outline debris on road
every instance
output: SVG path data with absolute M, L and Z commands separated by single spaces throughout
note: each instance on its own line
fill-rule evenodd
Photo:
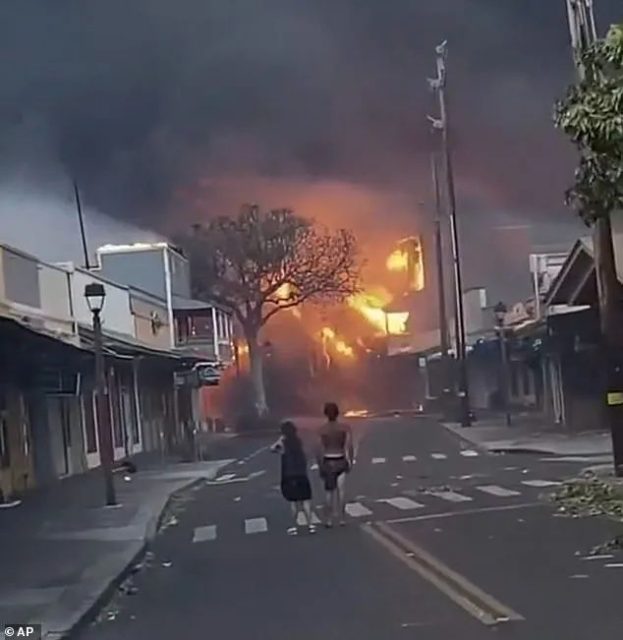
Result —
M 618 521 L 623 521 L 623 493 L 621 489 L 592 475 L 588 475 L 585 477 L 568 481 L 558 490 L 552 494 L 552 500 L 558 504 L 558 514 L 570 517 L 589 517 L 603 515 Z

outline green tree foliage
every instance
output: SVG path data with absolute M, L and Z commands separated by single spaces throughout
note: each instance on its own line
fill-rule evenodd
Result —
M 623 25 L 613 25 L 605 38 L 597 41 L 585 50 L 579 61 L 583 71 L 581 80 L 569 88 L 566 97 L 555 106 L 555 125 L 567 134 L 580 152 L 580 162 L 575 174 L 575 184 L 567 191 L 567 201 L 580 215 L 586 224 L 591 225 L 596 219 L 609 215 L 612 211 L 623 208 Z

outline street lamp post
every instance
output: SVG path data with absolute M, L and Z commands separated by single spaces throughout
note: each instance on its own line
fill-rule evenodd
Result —
M 85 286 L 84 295 L 93 317 L 94 347 L 95 353 L 96 400 L 97 412 L 98 441 L 101 464 L 104 475 L 106 503 L 109 507 L 117 504 L 113 475 L 113 455 L 112 436 L 107 401 L 104 356 L 103 358 L 102 338 L 101 313 L 105 298 L 105 290 L 103 285 L 99 283 L 90 283 Z
M 499 302 L 494 308 L 494 312 L 496 323 L 496 329 L 498 336 L 500 351 L 501 373 L 501 390 L 502 402 L 506 420 L 506 425 L 511 427 L 511 417 L 509 401 L 509 386 L 508 363 L 508 354 L 505 322 L 507 307 L 503 302 Z

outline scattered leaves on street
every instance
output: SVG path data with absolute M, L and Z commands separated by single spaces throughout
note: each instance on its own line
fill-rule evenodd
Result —
M 604 515 L 619 521 L 623 521 L 623 493 L 620 488 L 593 475 L 586 475 L 585 477 L 565 482 L 562 487 L 552 494 L 552 499 L 558 506 L 558 514 L 570 517 L 587 517 Z

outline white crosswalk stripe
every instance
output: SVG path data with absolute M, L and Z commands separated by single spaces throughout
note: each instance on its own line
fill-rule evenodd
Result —
M 248 534 L 265 533 L 268 529 L 268 524 L 266 518 L 261 517 L 255 518 L 245 519 L 245 533 Z
M 307 521 L 304 514 L 300 511 L 297 517 L 297 524 L 300 526 L 305 526 L 307 525 Z M 311 518 L 312 524 L 317 525 L 315 524 L 320 524 L 320 520 L 316 513 L 312 512 L 312 516 Z
M 561 482 L 552 481 L 535 479 L 536 480 L 528 480 L 522 481 L 522 484 L 527 486 L 541 488 L 559 486 Z
M 217 537 L 217 525 L 207 525 L 209 526 L 195 527 L 193 535 L 193 543 L 197 543 L 202 542 L 215 540 Z
M 398 509 L 403 510 L 409 510 L 421 508 L 424 508 L 425 505 L 421 504 L 403 496 L 398 496 L 392 498 L 379 500 L 378 502 L 383 502 L 388 504 Z
M 215 480 L 218 482 L 225 482 L 232 479 L 236 476 L 236 474 L 230 473 L 229 474 L 225 474 L 221 476 L 220 476 Z
M 447 455 L 442 453 L 432 453 L 431 456 L 433 459 L 438 460 L 442 460 L 447 459 Z
M 445 491 L 429 491 L 430 495 L 432 495 L 436 497 L 447 501 L 456 503 L 472 501 L 472 498 L 456 492 L 451 490 Z
M 498 497 L 509 497 L 521 495 L 521 493 L 517 491 L 508 489 L 497 485 L 486 485 L 484 486 L 478 486 L 477 489 L 482 492 Z
M 372 459 L 372 464 L 382 464 L 386 462 L 386 458 L 384 457 L 376 457 Z
M 416 456 L 412 455 L 406 455 L 402 457 L 402 460 L 405 462 L 414 462 L 417 460 Z
M 353 502 L 347 504 L 345 508 L 347 514 L 354 518 L 363 517 L 367 516 L 372 515 L 372 511 L 359 502 Z
M 465 449 L 467 450 L 462 450 L 460 453 L 461 456 L 466 457 L 477 457 L 480 455 L 477 451 L 469 449 Z

